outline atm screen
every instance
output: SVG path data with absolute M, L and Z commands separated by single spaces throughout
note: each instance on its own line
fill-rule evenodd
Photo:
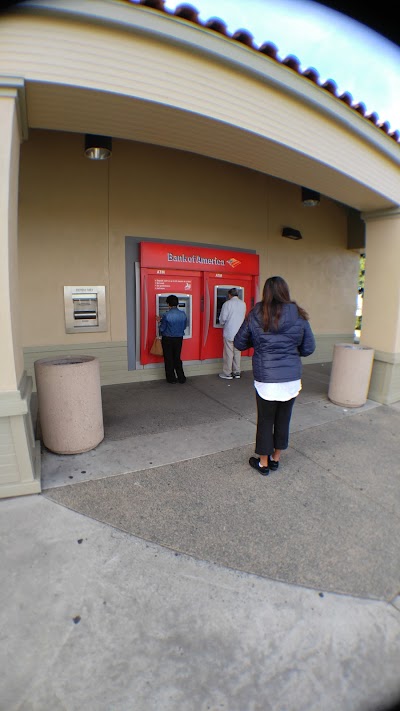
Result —
M 178 298 L 178 306 L 177 308 L 185 312 L 187 319 L 187 325 L 184 334 L 184 339 L 192 337 L 192 310 L 191 306 L 192 302 L 192 294 L 175 294 Z M 164 294 L 156 294 L 156 313 L 161 317 L 170 309 L 166 301 L 169 293 Z
M 222 326 L 219 322 L 219 318 L 221 310 L 223 305 L 228 299 L 228 291 L 233 288 L 237 288 L 239 299 L 243 300 L 244 294 L 244 288 L 236 285 L 215 285 L 214 306 L 214 327 L 222 328 Z

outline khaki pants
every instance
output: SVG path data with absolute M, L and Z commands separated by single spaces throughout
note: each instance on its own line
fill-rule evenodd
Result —
M 228 340 L 224 338 L 223 361 L 223 373 L 226 375 L 230 375 L 233 373 L 240 373 L 241 352 L 234 347 L 233 341 Z

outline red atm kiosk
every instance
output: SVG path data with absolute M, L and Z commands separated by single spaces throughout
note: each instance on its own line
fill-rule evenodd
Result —
M 174 293 L 179 299 L 179 308 L 185 311 L 188 323 L 184 337 L 181 357 L 183 361 L 198 361 L 221 358 L 223 350 L 222 327 L 219 323 L 219 315 L 229 289 L 234 287 L 238 288 L 239 296 L 245 301 L 248 312 L 252 307 L 257 297 L 259 269 L 259 256 L 253 253 L 237 252 L 215 248 L 195 247 L 188 245 L 142 242 L 140 246 L 141 329 L 140 358 L 142 365 L 161 361 L 160 357 L 150 355 L 150 349 L 157 331 L 156 315 L 162 315 L 167 308 L 165 298 Z

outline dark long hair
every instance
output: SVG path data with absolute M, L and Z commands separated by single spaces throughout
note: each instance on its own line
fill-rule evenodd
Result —
M 284 304 L 295 304 L 298 310 L 299 316 L 306 320 L 310 320 L 306 311 L 298 305 L 295 301 L 291 300 L 288 285 L 282 277 L 278 276 L 274 276 L 267 279 L 264 285 L 262 303 L 262 318 L 264 331 L 273 330 L 277 330 L 283 307 Z

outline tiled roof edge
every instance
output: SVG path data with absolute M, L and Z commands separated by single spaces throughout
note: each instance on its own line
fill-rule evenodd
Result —
M 173 12 L 165 8 L 165 0 L 124 0 L 125 3 L 140 5 L 177 17 L 216 32 L 236 42 L 241 43 L 259 53 L 263 54 L 307 79 L 323 90 L 328 92 L 372 123 L 396 143 L 400 143 L 400 134 L 398 130 L 391 131 L 389 121 L 380 121 L 377 112 L 367 113 L 365 103 L 353 103 L 353 96 L 347 92 L 338 95 L 337 84 L 333 79 L 327 79 L 324 83 L 320 84 L 318 71 L 314 67 L 307 68 L 304 72 L 300 71 L 300 61 L 295 55 L 289 55 L 282 60 L 278 59 L 278 48 L 272 42 L 265 42 L 259 48 L 254 42 L 253 36 L 248 30 L 239 29 L 232 34 L 228 34 L 226 22 L 217 17 L 213 17 L 202 23 L 199 18 L 199 12 L 193 5 L 185 3 L 178 5 Z

